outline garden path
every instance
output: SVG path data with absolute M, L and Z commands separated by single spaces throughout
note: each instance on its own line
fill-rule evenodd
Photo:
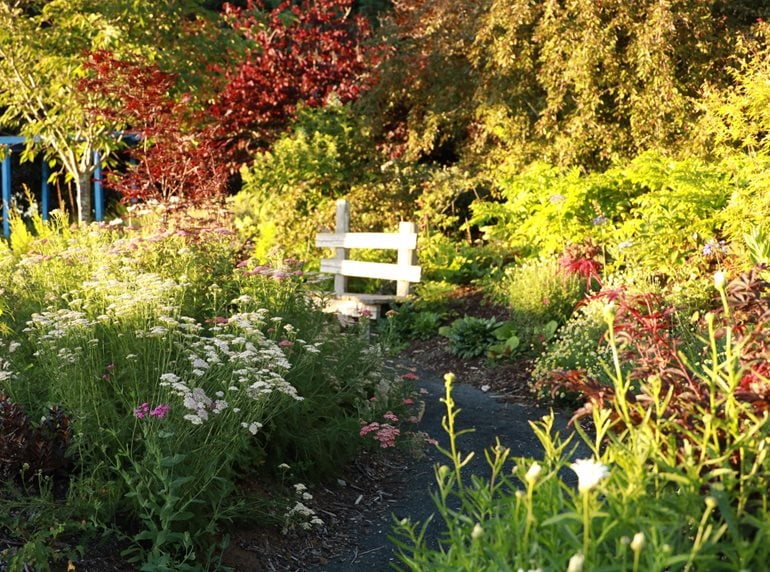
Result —
M 430 493 L 436 489 L 433 470 L 436 464 L 447 462 L 440 453 L 430 446 L 430 451 L 421 459 L 407 461 L 397 476 L 397 493 L 382 504 L 377 514 L 371 515 L 364 526 L 352 533 L 353 544 L 336 557 L 313 569 L 316 572 L 352 572 L 364 570 L 373 572 L 391 570 L 391 564 L 397 561 L 394 546 L 389 538 L 394 520 L 408 517 L 414 521 L 424 522 L 435 510 Z M 458 447 L 464 453 L 475 451 L 476 455 L 464 474 L 488 475 L 489 471 L 482 450 L 494 445 L 497 436 L 503 446 L 510 448 L 512 457 L 527 457 L 542 458 L 542 447 L 529 426 L 530 421 L 539 419 L 550 411 L 529 404 L 501 401 L 493 394 L 462 383 L 458 381 L 453 388 L 453 395 L 458 407 L 462 410 L 457 419 L 458 429 L 474 427 L 474 431 L 458 438 Z M 415 430 L 426 432 L 444 447 L 448 446 L 448 438 L 442 429 L 442 418 L 445 413 L 444 403 L 439 402 L 445 391 L 442 374 L 410 367 L 419 377 L 417 387 L 424 390 L 422 396 L 426 405 L 424 415 Z M 434 542 L 441 530 L 441 523 L 433 520 L 426 535 Z M 558 414 L 556 426 L 562 434 L 567 434 L 566 419 Z

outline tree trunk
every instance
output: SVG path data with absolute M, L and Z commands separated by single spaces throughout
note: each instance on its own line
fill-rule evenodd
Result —
M 77 213 L 77 219 L 79 223 L 87 223 L 91 222 L 92 218 L 91 183 L 91 172 L 80 172 L 76 180 L 76 191 Z

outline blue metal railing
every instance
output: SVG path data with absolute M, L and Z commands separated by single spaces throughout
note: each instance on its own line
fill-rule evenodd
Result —
M 0 185 L 2 200 L 2 224 L 4 236 L 8 237 L 10 233 L 10 223 L 8 215 L 12 201 L 11 186 L 11 155 L 14 149 L 25 144 L 25 138 L 18 136 L 0 136 L 0 146 L 7 147 L 9 151 L 5 156 L 0 165 Z M 95 150 L 94 155 L 94 162 L 96 166 L 94 173 L 94 216 L 96 221 L 102 221 L 104 216 L 104 196 L 102 182 L 101 154 Z M 48 181 L 50 173 L 47 161 L 42 160 L 41 208 L 42 219 L 47 221 L 50 210 L 49 188 Z

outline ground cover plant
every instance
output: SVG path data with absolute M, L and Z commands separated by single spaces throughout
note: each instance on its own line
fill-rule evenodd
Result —
M 402 414 L 403 385 L 380 374 L 381 351 L 356 331 L 345 332 L 305 295 L 304 273 L 294 260 L 268 266 L 250 259 L 230 229 L 213 227 L 199 234 L 151 225 L 132 228 L 117 223 L 73 229 L 57 214 L 50 224 L 35 219 L 36 237 L 17 219 L 10 243 L 0 247 L 3 282 L 2 391 L 2 457 L 6 482 L 0 496 L 3 532 L 15 540 L 0 558 L 13 571 L 29 565 L 44 571 L 54 559 L 77 561 L 89 540 L 107 536 L 118 540 L 128 561 L 145 570 L 194 570 L 215 567 L 227 542 L 227 527 L 235 522 L 268 521 L 285 528 L 318 526 L 322 523 L 306 500 L 298 505 L 291 488 L 332 475 L 366 443 L 360 434 L 362 420 Z M 261 493 L 242 493 L 243 485 L 257 479 L 264 484 Z

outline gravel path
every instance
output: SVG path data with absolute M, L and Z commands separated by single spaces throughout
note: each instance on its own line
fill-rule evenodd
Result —
M 514 403 L 498 402 L 494 396 L 458 382 L 453 389 L 453 396 L 458 407 L 462 410 L 457 419 L 458 429 L 475 428 L 474 432 L 463 435 L 458 440 L 458 447 L 462 453 L 476 451 L 475 459 L 465 468 L 466 474 L 489 475 L 489 470 L 483 454 L 484 449 L 494 445 L 497 436 L 503 446 L 510 448 L 512 457 L 525 457 L 542 458 L 542 448 L 529 425 L 529 420 L 537 420 L 548 413 L 546 409 Z M 400 474 L 400 495 L 386 503 L 390 510 L 384 510 L 359 534 L 356 545 L 345 554 L 313 570 L 318 572 L 392 571 L 391 564 L 397 562 L 393 544 L 389 539 L 394 519 L 408 517 L 414 521 L 424 522 L 436 510 L 429 492 L 435 489 L 434 466 L 447 460 L 432 447 L 427 457 L 410 463 L 409 469 Z M 422 396 L 426 403 L 425 414 L 415 430 L 426 432 L 444 447 L 448 446 L 448 439 L 441 427 L 441 421 L 445 411 L 444 404 L 438 400 L 445 395 L 444 380 L 434 373 L 417 370 L 419 379 L 416 386 L 428 392 Z M 433 521 L 428 530 L 428 538 L 434 543 L 441 531 L 441 522 Z M 566 434 L 566 420 L 557 416 L 556 427 Z M 580 451 L 579 455 L 586 455 L 587 451 Z

